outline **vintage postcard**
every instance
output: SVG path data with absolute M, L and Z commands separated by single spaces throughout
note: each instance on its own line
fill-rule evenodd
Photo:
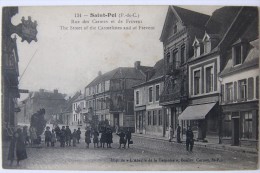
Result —
M 2 77 L 2 169 L 53 170 L 131 171 L 192 171 L 253 170 L 258 169 L 259 115 L 259 8 L 252 6 L 184 6 L 168 5 L 146 6 L 89 6 L 14 6 L 2 7 L 2 35 L 1 39 Z

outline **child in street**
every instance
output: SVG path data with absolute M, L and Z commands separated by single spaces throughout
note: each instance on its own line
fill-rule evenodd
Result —
M 50 128 L 48 125 L 46 128 L 45 134 L 44 132 L 45 138 L 45 145 L 46 143 L 48 148 L 51 141 L 51 135 Z
M 54 130 L 52 130 L 51 137 L 51 146 L 54 147 L 55 145 L 56 139 L 56 135 Z

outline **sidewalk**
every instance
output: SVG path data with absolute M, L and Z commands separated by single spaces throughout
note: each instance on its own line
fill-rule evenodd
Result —
M 226 144 L 211 143 L 209 142 L 205 143 L 203 142 L 195 141 L 194 143 L 194 147 L 202 147 L 209 148 L 217 150 L 222 150 L 232 152 L 240 152 L 245 153 L 258 154 L 258 152 L 256 148 L 245 147 L 241 146 L 233 146 Z M 131 135 L 138 137 L 147 138 L 157 140 L 169 141 L 170 140 L 166 137 L 162 137 L 158 136 L 148 135 L 134 133 Z M 182 143 L 178 143 L 175 141 L 178 141 L 174 137 L 172 143 L 174 143 L 178 145 L 186 145 L 185 140 L 182 139 Z

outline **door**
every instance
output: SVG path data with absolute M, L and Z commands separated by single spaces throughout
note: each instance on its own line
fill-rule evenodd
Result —
M 233 124 L 232 133 L 232 145 L 237 146 L 239 145 L 239 118 L 233 118 L 232 120 Z
M 119 114 L 117 113 L 115 114 L 114 115 L 114 123 L 115 127 L 119 127 Z

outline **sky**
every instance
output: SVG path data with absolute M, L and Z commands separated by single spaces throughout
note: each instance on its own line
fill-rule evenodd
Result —
M 23 16 L 26 18 L 31 15 L 33 21 L 37 19 L 38 27 L 37 42 L 32 41 L 30 44 L 24 42 L 18 37 L 17 42 L 18 46 L 20 79 L 19 89 L 27 89 L 30 91 L 36 91 L 41 88 L 51 91 L 58 88 L 59 92 L 72 96 L 77 91 L 84 91 L 84 87 L 96 77 L 99 71 L 104 73 L 118 67 L 133 67 L 135 61 L 141 61 L 141 65 L 152 66 L 159 60 L 163 58 L 163 46 L 159 39 L 163 26 L 168 8 L 168 6 L 66 6 L 58 6 L 54 7 L 19 7 L 19 13 L 12 18 L 12 22 L 15 26 L 20 23 Z M 92 23 L 93 18 L 100 22 L 109 18 L 103 17 L 90 18 L 90 13 L 100 14 L 107 13 L 116 13 L 117 17 L 108 19 L 113 19 L 117 22 L 121 13 L 128 14 L 138 14 L 140 18 L 128 18 L 131 20 L 142 20 L 142 24 L 123 24 L 126 26 L 142 26 L 153 27 L 153 30 L 116 30 L 110 31 L 98 30 L 61 30 L 61 26 L 112 26 L 124 26 L 121 24 L 102 24 Z M 220 6 L 183 6 L 181 7 L 211 15 L 212 12 Z M 71 24 L 72 20 L 82 20 L 84 19 L 90 21 L 90 24 Z M 79 13 L 82 15 L 89 15 L 79 18 L 75 18 L 75 13 Z M 21 94 L 21 99 L 25 98 L 28 94 Z M 32 57 L 32 59 L 26 71 L 24 70 Z

